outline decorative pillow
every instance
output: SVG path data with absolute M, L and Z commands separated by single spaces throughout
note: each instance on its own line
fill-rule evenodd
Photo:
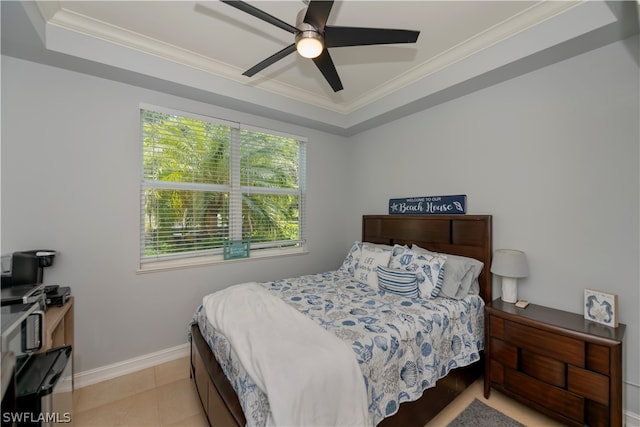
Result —
M 356 241 L 348 253 L 341 266 L 338 270 L 342 272 L 354 275 L 361 257 L 362 252 L 362 248 L 363 242 Z M 368 245 L 391 250 L 392 246 L 388 245 L 365 242 Z
M 353 276 L 356 269 L 361 256 L 362 246 L 362 242 L 356 241 L 351 248 L 343 262 L 342 266 L 339 269 L 339 271 L 350 274 Z
M 354 278 L 361 283 L 367 284 L 378 291 L 377 267 L 381 265 L 385 267 L 388 266 L 391 254 L 391 250 L 366 243 L 363 243 L 362 248 L 362 254 L 355 271 Z
M 399 245 L 397 244 L 393 246 L 390 262 L 389 265 L 393 264 L 401 266 L 403 268 L 409 263 L 412 258 L 413 254 L 415 254 L 408 246 L 404 245 Z
M 423 298 L 432 298 L 438 295 L 442 286 L 445 268 L 446 257 L 440 254 L 432 255 L 424 253 L 419 253 L 408 248 L 401 252 L 399 248 L 394 248 L 395 256 L 390 260 L 389 267 L 394 268 L 400 268 L 408 271 L 415 272 L 418 284 L 419 296 Z
M 439 254 L 446 256 L 447 260 L 442 287 L 439 294 L 450 298 L 459 299 L 464 298 L 467 294 L 472 293 L 476 294 L 479 293 L 479 286 L 477 283 L 479 275 L 483 268 L 484 264 L 476 259 L 452 254 Z M 416 245 L 412 245 L 412 250 L 421 253 L 432 255 L 438 255 L 438 253 L 427 250 Z
M 402 269 L 392 269 L 387 267 L 379 266 L 377 268 L 377 272 L 379 288 L 387 292 L 410 298 L 418 297 L 417 277 L 415 273 Z

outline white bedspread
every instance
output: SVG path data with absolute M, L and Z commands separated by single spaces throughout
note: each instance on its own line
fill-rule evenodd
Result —
M 247 283 L 230 287 L 204 297 L 203 304 L 212 326 L 227 338 L 249 375 L 268 397 L 271 413 L 268 425 L 281 426 L 371 426 L 363 376 L 352 350 L 341 340 L 278 298 L 271 295 L 257 283 Z

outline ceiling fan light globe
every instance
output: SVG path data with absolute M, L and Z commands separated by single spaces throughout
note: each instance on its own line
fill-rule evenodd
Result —
M 300 55 L 306 58 L 316 58 L 323 52 L 324 46 L 322 39 L 318 33 L 311 31 L 305 31 L 296 36 L 296 49 Z

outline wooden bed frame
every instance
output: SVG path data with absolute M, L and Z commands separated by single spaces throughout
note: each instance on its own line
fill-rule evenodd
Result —
M 486 215 L 364 215 L 362 225 L 362 241 L 386 244 L 414 244 L 433 251 L 472 257 L 483 262 L 485 266 L 479 278 L 480 294 L 485 302 L 490 302 L 492 294 L 492 280 L 490 270 L 492 251 L 492 216 Z M 193 379 L 203 407 L 211 426 L 226 426 L 245 427 L 246 421 L 238 397 L 200 332 L 197 324 L 192 324 L 191 329 L 191 375 Z M 438 381 L 435 387 L 426 390 L 421 398 L 415 401 L 403 403 L 396 414 L 383 420 L 378 426 L 423 426 L 480 376 L 485 362 L 481 360 L 469 366 L 455 369 Z

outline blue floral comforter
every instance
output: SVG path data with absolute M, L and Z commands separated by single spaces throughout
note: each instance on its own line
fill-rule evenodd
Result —
M 479 360 L 479 352 L 484 349 L 484 303 L 478 295 L 470 295 L 460 300 L 439 297 L 431 299 L 409 298 L 377 291 L 354 280 L 352 275 L 339 271 L 324 273 L 262 283 L 265 288 L 313 320 L 319 325 L 347 342 L 351 347 L 362 371 L 368 397 L 370 417 L 376 425 L 384 418 L 396 413 L 401 403 L 418 399 L 425 389 L 433 386 L 452 369 L 468 365 Z M 268 399 L 256 386 L 238 361 L 226 338 L 211 327 L 202 306 L 197 309 L 194 318 L 222 368 L 238 395 L 249 426 L 265 426 L 269 413 Z

